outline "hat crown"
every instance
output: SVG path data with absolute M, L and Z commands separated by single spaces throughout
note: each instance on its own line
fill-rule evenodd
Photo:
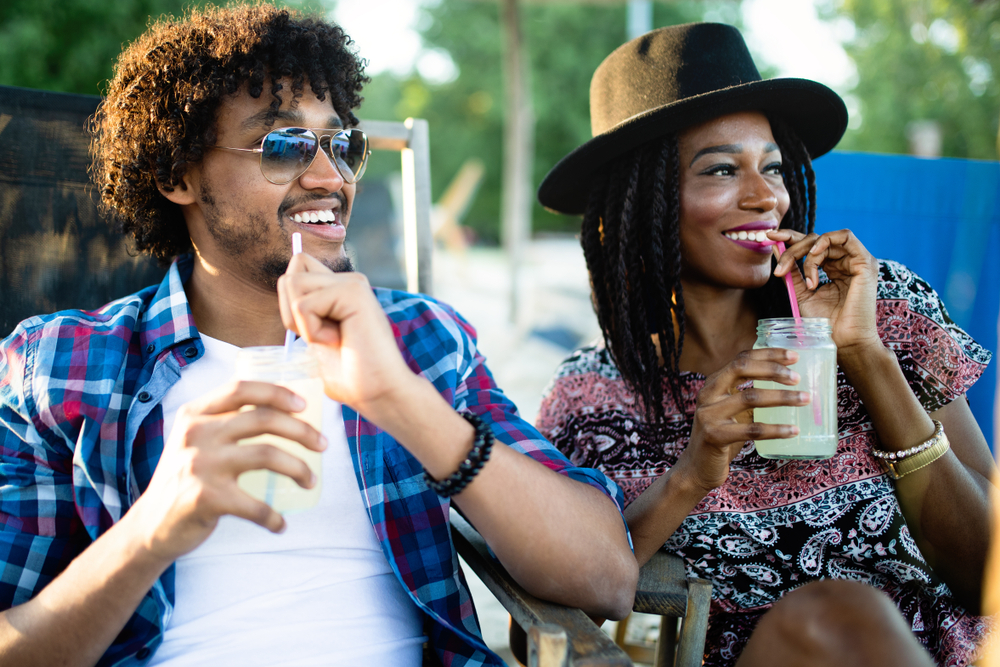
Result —
M 742 84 L 762 80 L 741 34 L 733 26 L 715 23 L 693 23 L 654 30 L 624 44 L 609 55 L 596 70 L 591 82 L 590 97 L 592 136 L 605 133 L 631 118 L 681 101 Z

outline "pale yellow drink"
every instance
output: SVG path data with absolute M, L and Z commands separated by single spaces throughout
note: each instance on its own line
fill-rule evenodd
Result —
M 292 415 L 321 431 L 322 425 L 322 401 L 324 390 L 315 359 L 305 349 L 297 349 L 286 359 L 284 347 L 257 347 L 241 349 L 238 357 L 236 378 L 270 382 L 286 387 L 304 399 L 307 405 L 304 411 Z M 238 441 L 240 445 L 255 444 L 271 444 L 304 461 L 316 477 L 317 482 L 312 489 L 304 489 L 289 477 L 266 470 L 252 470 L 239 475 L 238 486 L 253 497 L 263 501 L 282 514 L 307 509 L 316 505 L 320 496 L 322 481 L 322 454 L 307 448 L 295 441 L 271 434 L 265 434 Z
M 788 368 L 798 373 L 801 379 L 798 385 L 790 386 L 768 381 L 754 381 L 754 388 L 807 391 L 810 395 L 810 403 L 804 406 L 784 406 L 754 409 L 754 419 L 757 423 L 794 425 L 800 427 L 798 436 L 785 439 L 757 440 L 755 444 L 759 455 L 765 458 L 782 459 L 825 459 L 834 456 L 838 442 L 836 384 L 836 347 L 829 335 L 829 322 L 822 318 L 802 318 L 797 323 L 791 317 L 772 320 L 761 320 L 758 329 L 758 340 L 754 348 L 778 347 L 795 351 L 799 356 L 799 360 Z

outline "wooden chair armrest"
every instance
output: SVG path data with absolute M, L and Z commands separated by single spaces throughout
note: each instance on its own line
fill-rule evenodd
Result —
M 531 628 L 548 625 L 557 625 L 565 631 L 568 642 L 568 666 L 607 667 L 625 667 L 633 664 L 628 657 L 596 623 L 581 610 L 541 600 L 528 593 L 515 581 L 498 560 L 490 555 L 485 540 L 460 514 L 451 511 L 452 535 L 457 551 L 473 571 L 485 584 L 511 615 L 514 621 L 531 636 Z
M 633 609 L 635 612 L 680 617 L 684 617 L 687 609 L 688 587 L 687 577 L 683 562 L 680 558 L 659 550 L 640 570 L 635 601 Z
M 687 577 L 683 561 L 676 556 L 659 551 L 640 570 L 634 607 L 634 611 L 684 619 L 677 645 L 676 667 L 700 665 L 702 661 L 711 599 L 711 584 L 707 580 Z

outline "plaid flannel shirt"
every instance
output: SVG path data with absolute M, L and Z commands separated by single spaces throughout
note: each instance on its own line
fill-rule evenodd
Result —
M 65 568 L 70 561 L 122 516 L 148 485 L 163 447 L 162 399 L 186 364 L 194 363 L 205 353 L 182 288 L 193 267 L 189 255 L 175 262 L 162 282 L 92 312 L 68 311 L 24 320 L 0 346 L 0 610 L 28 601 Z M 448 501 L 437 496 L 424 484 L 421 464 L 387 434 L 344 405 L 344 420 L 358 484 L 376 534 L 392 569 L 424 616 L 426 632 L 444 666 L 504 664 L 484 645 L 472 602 L 450 538 Z M 376 288 L 408 367 L 427 378 L 456 410 L 476 413 L 491 426 L 496 438 L 557 472 L 599 488 L 622 508 L 623 498 L 617 486 L 596 470 L 575 467 L 517 415 L 516 409 L 496 386 L 476 347 L 475 331 L 451 309 L 426 297 Z M 155 583 L 98 665 L 139 665 L 147 661 L 160 642 L 174 604 L 173 565 Z

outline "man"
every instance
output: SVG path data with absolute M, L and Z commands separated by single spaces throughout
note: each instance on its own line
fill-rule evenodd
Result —
M 2 342 L 0 354 L 0 659 L 16 665 L 368 664 L 416 665 L 425 660 L 450 665 L 502 664 L 483 644 L 466 586 L 448 537 L 448 498 L 475 524 L 512 575 L 534 594 L 616 619 L 630 609 L 638 573 L 620 512 L 621 493 L 597 471 L 574 468 L 521 419 L 493 382 L 476 349 L 473 330 L 446 307 L 423 297 L 371 288 L 349 265 L 342 245 L 367 151 L 354 113 L 365 76 L 339 27 L 261 5 L 194 12 L 185 21 L 159 21 L 123 53 L 96 122 L 94 174 L 104 203 L 141 250 L 173 262 L 165 281 L 89 314 L 76 311 L 29 319 Z M 229 382 L 238 348 L 281 344 L 288 327 L 317 349 L 327 401 L 322 434 L 295 417 L 303 401 L 273 383 Z M 307 489 L 316 482 L 302 460 L 271 446 L 236 446 L 237 441 L 268 432 L 324 453 L 322 498 L 316 508 L 284 517 L 237 487 L 240 472 L 265 469 L 286 475 Z M 302 235 L 303 254 L 291 259 L 291 233 Z

